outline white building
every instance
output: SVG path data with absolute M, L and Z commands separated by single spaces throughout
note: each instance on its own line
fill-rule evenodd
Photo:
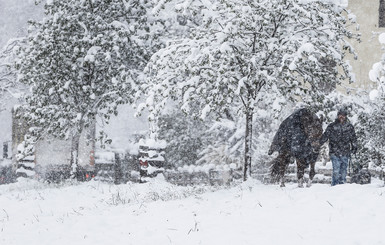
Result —
M 361 33 L 361 43 L 355 42 L 352 43 L 358 55 L 358 59 L 356 60 L 352 57 L 348 58 L 355 74 L 356 78 L 356 83 L 351 85 L 353 87 L 358 87 L 370 90 L 374 85 L 369 79 L 369 73 L 374 63 L 379 62 L 385 51 L 381 49 L 381 46 L 378 39 L 378 35 L 383 32 L 385 32 L 385 0 L 348 0 L 347 9 L 351 11 L 356 17 L 357 22 L 359 26 L 358 32 Z M 356 25 L 349 28 L 356 28 Z

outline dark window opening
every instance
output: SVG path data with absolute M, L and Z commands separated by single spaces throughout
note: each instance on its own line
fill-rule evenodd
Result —
M 379 11 L 379 27 L 385 27 L 385 0 L 380 0 Z

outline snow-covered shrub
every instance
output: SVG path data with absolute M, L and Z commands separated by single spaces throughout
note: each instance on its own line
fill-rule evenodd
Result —
M 243 121 L 244 117 L 235 117 L 235 121 L 233 118 L 219 119 L 217 121 L 213 121 L 210 128 L 207 129 L 206 134 L 207 138 L 205 146 L 199 153 L 199 164 L 210 164 L 221 165 L 235 163 L 239 167 L 243 158 L 242 152 L 244 136 L 243 134 L 244 132 Z
M 384 110 L 385 102 L 385 53 L 381 60 L 373 65 L 372 69 L 369 73 L 369 77 L 371 81 L 375 82 L 377 88 L 371 91 L 367 97 L 371 99 L 367 103 L 367 108 L 360 116 L 362 127 L 362 136 L 365 140 L 361 146 L 362 161 L 371 163 L 375 167 L 385 168 L 384 158 L 385 160 L 385 129 L 383 125 L 385 124 L 385 114 Z M 385 33 L 379 35 L 379 41 L 384 47 L 385 43 Z
M 241 168 L 244 161 L 244 153 L 245 135 L 246 127 L 244 114 L 234 109 L 232 110 L 227 110 L 225 114 L 221 115 L 221 119 L 214 120 L 206 132 L 207 138 L 206 144 L 203 150 L 199 153 L 200 158 L 198 163 L 203 164 L 207 164 L 211 163 L 218 164 L 236 164 L 236 168 Z M 271 94 L 264 91 L 264 99 L 259 101 L 256 107 L 252 122 L 253 126 L 252 131 L 252 143 L 251 147 L 252 151 L 252 169 L 266 170 L 270 164 L 271 157 L 267 155 L 268 149 L 276 131 L 281 121 L 289 115 L 292 111 L 296 109 L 295 105 L 284 97 Z M 302 103 L 296 106 L 301 107 Z
M 158 118 L 158 138 L 167 141 L 166 156 L 167 161 L 174 167 L 179 167 L 188 164 L 195 164 L 198 159 L 198 153 L 202 150 L 203 144 L 207 137 L 205 134 L 207 127 L 207 122 L 203 121 L 204 120 L 194 118 L 178 110 L 172 110 L 171 112 L 164 114 Z

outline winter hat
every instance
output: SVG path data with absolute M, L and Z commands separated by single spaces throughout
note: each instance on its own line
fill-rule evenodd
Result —
M 342 115 L 346 117 L 347 115 L 347 111 L 345 109 L 341 108 L 341 110 L 340 108 L 337 114 L 337 116 Z

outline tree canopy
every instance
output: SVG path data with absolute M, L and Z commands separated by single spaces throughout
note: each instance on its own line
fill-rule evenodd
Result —
M 108 121 L 111 115 L 117 114 L 117 109 L 119 104 L 132 102 L 138 83 L 138 77 L 153 52 L 149 47 L 154 35 L 147 26 L 147 2 L 138 0 L 128 2 L 121 0 L 88 0 L 83 1 L 63 0 L 46 1 L 45 10 L 46 18 L 40 22 L 31 22 L 31 26 L 24 45 L 20 46 L 17 53 L 16 67 L 19 75 L 19 81 L 30 86 L 32 91 L 26 96 L 26 105 L 23 111 L 23 116 L 29 124 L 34 126 L 35 132 L 34 137 L 29 138 L 32 143 L 48 134 L 55 137 L 68 138 L 77 141 L 79 136 L 83 129 L 92 126 L 98 116 Z M 73 150 L 77 150 L 76 142 Z
M 142 106 L 148 106 L 153 114 L 160 112 L 170 98 L 178 100 L 182 110 L 189 112 L 189 108 L 199 100 L 201 107 L 198 114 L 203 118 L 212 111 L 222 112 L 228 108 L 237 108 L 245 114 L 246 122 L 245 145 L 245 173 L 251 162 L 250 152 L 252 125 L 252 117 L 259 102 L 269 95 L 283 95 L 290 100 L 302 100 L 313 99 L 322 95 L 325 85 L 333 86 L 343 80 L 354 81 L 350 65 L 344 58 L 346 54 L 355 52 L 347 39 L 358 37 L 347 29 L 348 19 L 342 14 L 343 10 L 333 5 L 320 2 L 305 3 L 295 0 L 248 1 L 244 0 L 229 0 L 209 1 L 191 1 L 185 12 L 195 13 L 198 25 L 188 38 L 175 40 L 154 55 L 147 66 L 148 81 L 144 90 L 148 92 L 146 101 Z

